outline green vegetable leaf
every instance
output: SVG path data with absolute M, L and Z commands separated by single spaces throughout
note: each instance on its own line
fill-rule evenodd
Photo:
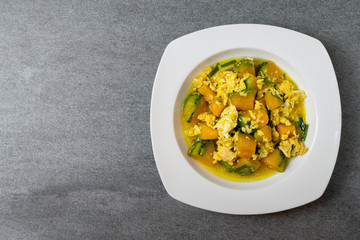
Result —
M 299 127 L 301 131 L 304 131 L 306 126 L 303 120 L 302 116 L 300 116 L 299 119 Z
M 278 165 L 280 167 L 283 165 L 281 164 L 285 164 L 285 157 L 284 153 L 280 150 L 280 161 Z
M 209 79 L 210 78 L 215 74 L 217 73 L 219 69 L 219 65 L 217 63 L 216 65 L 212 71 L 208 74 Z
M 268 63 L 269 62 L 264 62 L 260 64 L 259 63 L 257 74 L 255 75 L 259 76 L 263 75 L 263 76 L 267 75 L 265 73 L 266 66 Z
M 307 123 L 305 126 L 305 128 L 301 135 L 301 140 L 304 142 L 306 139 L 309 126 Z
M 278 83 L 270 81 L 269 81 L 265 79 L 263 82 L 264 84 L 271 85 L 277 85 Z
M 245 164 L 237 168 L 233 169 L 233 172 L 239 172 L 244 169 L 248 168 L 249 167 Z
M 275 127 L 274 126 L 272 121 L 271 120 L 271 114 L 272 114 L 271 110 L 267 110 L 269 121 L 270 119 L 269 123 L 268 123 L 271 128 Z
M 223 166 L 229 170 L 229 172 L 233 170 L 233 167 L 229 164 L 226 162 L 222 160 L 220 160 L 220 162 Z
M 223 68 L 231 65 L 237 62 L 235 61 L 237 60 L 232 60 L 230 61 L 225 63 L 221 65 L 221 68 Z
M 207 146 L 209 142 L 209 140 L 202 140 L 201 142 L 201 146 L 199 148 L 198 155 L 203 156 L 205 153 Z
M 299 127 L 299 129 L 302 131 L 301 136 L 301 140 L 304 142 L 306 139 L 307 134 L 309 126 L 309 125 L 304 122 L 302 116 L 299 117 L 299 123 L 298 121 Z
M 247 165 L 245 164 L 237 168 L 234 168 L 233 166 L 226 162 L 222 160 L 220 160 L 220 162 L 228 171 L 229 172 L 233 172 L 244 176 L 245 175 L 249 175 L 253 173 L 253 168 L 251 168 Z
M 240 91 L 241 92 L 256 92 L 256 90 L 251 88 L 247 88 Z

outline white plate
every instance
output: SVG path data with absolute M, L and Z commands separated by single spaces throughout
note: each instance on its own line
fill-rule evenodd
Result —
M 280 211 L 292 208 L 314 201 L 322 195 L 330 179 L 337 157 L 341 132 L 341 109 L 339 92 L 336 78 L 330 58 L 324 46 L 317 40 L 301 33 L 273 26 L 250 24 L 240 24 L 215 27 L 195 32 L 176 39 L 167 46 L 160 62 L 154 83 L 152 95 L 150 123 L 153 151 L 158 170 L 163 183 L 170 196 L 182 202 L 196 207 L 213 211 L 231 214 L 262 214 Z M 307 113 L 307 121 L 310 125 L 305 145 L 310 149 L 304 156 L 294 158 L 287 167 L 284 173 L 279 173 L 262 180 L 251 182 L 237 182 L 223 179 L 209 172 L 194 160 L 187 156 L 187 147 L 181 131 L 180 118 L 180 111 L 182 102 L 191 84 L 191 79 L 207 66 L 223 59 L 243 56 L 248 56 L 272 60 L 291 77 L 307 95 L 305 102 Z

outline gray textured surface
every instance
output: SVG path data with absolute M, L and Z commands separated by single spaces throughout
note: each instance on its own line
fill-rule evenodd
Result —
M 0 239 L 225 239 L 229 238 L 252 239 L 360 239 L 360 136 L 359 73 L 360 45 L 360 1 L 290 1 L 219 2 L 215 3 L 197 2 L 172 3 L 128 1 L 69 1 L 65 3 L 58 1 L 16 1 L 0 1 L 0 153 Z M 176 201 L 165 192 L 157 171 L 152 153 L 149 126 L 151 90 L 158 63 L 167 44 L 177 37 L 203 28 L 232 23 L 259 23 L 275 25 L 299 31 L 321 40 L 331 56 L 337 74 L 343 109 L 343 130 L 339 155 L 332 179 L 324 195 L 315 202 L 289 211 L 259 216 L 235 216 L 213 213 L 191 207 Z

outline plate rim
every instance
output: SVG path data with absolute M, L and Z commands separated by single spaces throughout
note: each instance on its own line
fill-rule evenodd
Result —
M 230 25 L 225 25 L 204 29 L 191 33 L 185 35 L 174 40 L 168 44 L 161 59 L 155 78 L 152 91 L 150 115 L 150 126 L 152 146 L 154 157 L 160 177 L 165 188 L 170 196 L 177 200 L 196 207 L 212 211 L 231 214 L 262 214 L 281 211 L 304 205 L 317 199 L 323 194 L 330 180 L 337 158 L 340 143 L 341 133 L 341 103 L 338 85 L 334 69 L 330 57 L 322 43 L 318 40 L 305 34 L 288 29 L 269 25 L 257 24 L 234 24 Z M 334 121 L 336 121 L 338 135 L 335 140 L 333 149 L 336 148 L 336 153 L 328 167 L 328 176 L 324 176 L 326 184 L 316 191 L 301 201 L 294 204 L 290 202 L 285 206 L 273 206 L 262 208 L 253 208 L 247 209 L 241 208 L 233 209 L 216 207 L 216 204 L 210 203 L 206 205 L 202 204 L 197 198 L 201 198 L 200 194 L 194 194 L 194 191 L 190 189 L 184 189 L 181 183 L 163 170 L 164 160 L 164 153 L 160 154 L 161 148 L 158 143 L 158 136 L 155 126 L 156 116 L 155 112 L 157 108 L 156 104 L 159 102 L 156 95 L 161 85 L 159 85 L 162 77 L 161 74 L 166 66 L 165 62 L 170 51 L 180 50 L 182 44 L 196 40 L 200 36 L 208 34 L 210 32 L 216 32 L 218 31 L 225 32 L 236 29 L 238 30 L 245 29 L 249 29 L 250 26 L 252 28 L 281 31 L 285 36 L 291 33 L 304 38 L 318 46 L 322 52 L 323 56 L 328 60 L 327 65 L 330 69 L 333 76 L 331 84 L 335 84 L 335 94 L 337 95 L 334 99 L 338 106 L 338 114 Z M 219 191 L 224 194 L 223 198 L 238 195 L 237 192 L 244 192 L 241 190 L 228 190 L 224 191 L 221 187 L 214 185 L 203 179 L 192 170 L 182 164 L 178 165 L 187 171 L 185 173 L 192 177 L 194 181 L 199 181 L 197 185 L 204 188 L 204 191 Z M 174 108 L 168 104 L 164 104 L 163 108 Z M 256 191 L 249 189 L 248 192 L 256 193 Z M 173 138 L 169 143 L 174 144 Z M 274 188 L 270 187 L 266 192 Z

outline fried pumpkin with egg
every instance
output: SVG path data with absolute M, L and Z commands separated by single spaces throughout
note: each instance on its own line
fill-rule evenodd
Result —
M 275 173 L 284 171 L 287 164 L 292 157 L 305 154 L 307 150 L 304 143 L 309 126 L 305 121 L 306 117 L 304 103 L 306 96 L 305 92 L 300 90 L 289 76 L 285 73 L 272 61 L 247 57 L 222 60 L 212 66 L 208 66 L 196 77 L 192 80 L 192 84 L 188 94 L 183 103 L 181 116 L 184 136 L 189 146 L 188 155 L 198 161 L 208 169 L 220 176 L 239 176 L 238 181 L 247 178 L 257 175 L 256 180 L 269 176 L 269 172 Z

